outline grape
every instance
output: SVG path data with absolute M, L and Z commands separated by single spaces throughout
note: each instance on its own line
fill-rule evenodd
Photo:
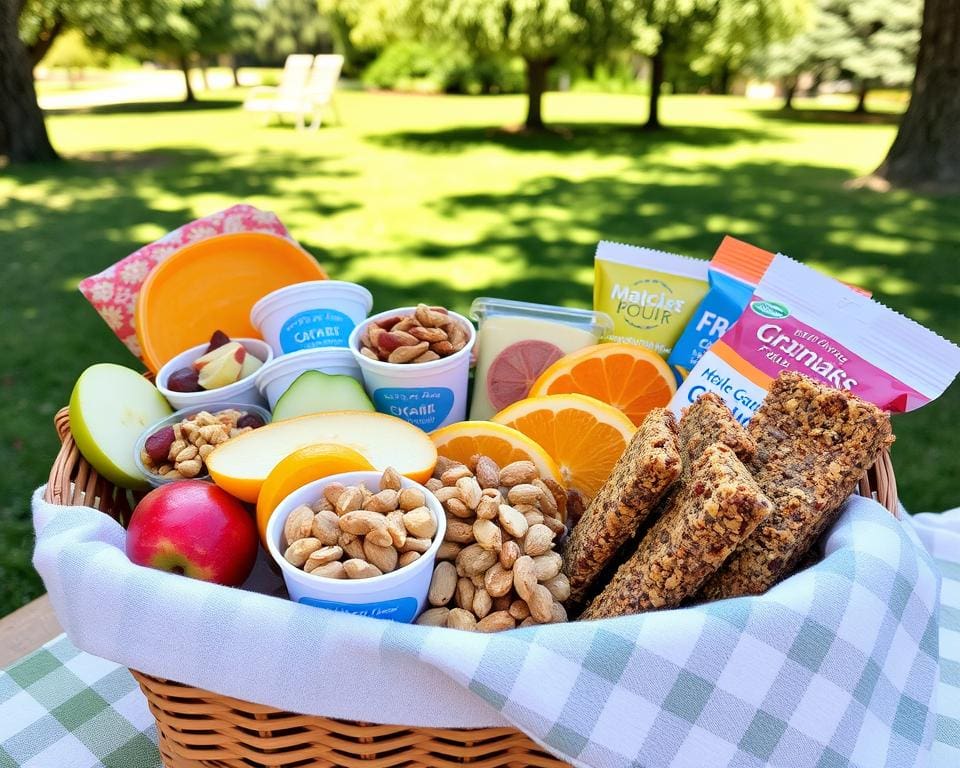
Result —
M 144 448 L 147 453 L 155 464 L 161 464 L 167 461 L 170 448 L 175 438 L 174 429 L 170 426 L 162 428 L 148 437 L 145 442 Z
M 186 367 L 174 371 L 169 377 L 167 383 L 167 388 L 172 391 L 179 392 L 198 392 L 203 390 L 199 383 L 199 375 L 197 371 L 190 367 Z
M 231 340 L 229 336 L 217 328 L 212 335 L 208 346 L 204 354 L 208 353 L 230 342 Z
M 237 427 L 242 429 L 243 428 L 250 427 L 254 429 L 264 426 L 265 422 L 260 416 L 252 413 L 247 413 L 238 419 Z

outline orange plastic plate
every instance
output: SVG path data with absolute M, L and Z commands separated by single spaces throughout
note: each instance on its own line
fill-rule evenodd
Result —
M 155 373 L 171 358 L 189 348 L 207 341 L 215 330 L 220 329 L 232 337 L 261 337 L 250 321 L 250 310 L 260 298 L 281 287 L 300 282 L 327 278 L 327 274 L 311 255 L 289 240 L 268 233 L 235 233 L 211 237 L 183 248 L 155 267 L 146 278 L 139 294 L 135 316 L 136 331 L 146 365 Z

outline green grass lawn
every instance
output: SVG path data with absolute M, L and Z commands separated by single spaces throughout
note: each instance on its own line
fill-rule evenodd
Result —
M 492 129 L 521 119 L 522 97 L 428 97 L 344 92 L 339 99 L 344 124 L 306 133 L 263 124 L 228 98 L 187 109 L 168 104 L 105 108 L 95 113 L 54 115 L 49 122 L 55 144 L 71 159 L 62 165 L 4 170 L 0 176 L 0 252 L 4 258 L 0 303 L 5 359 L 0 374 L 0 616 L 38 594 L 42 588 L 30 565 L 29 493 L 44 480 L 58 446 L 51 421 L 81 371 L 96 360 L 135 364 L 76 290 L 76 282 L 191 218 L 243 200 L 274 211 L 335 277 L 363 282 L 376 296 L 375 311 L 421 299 L 465 310 L 474 296 L 483 294 L 583 306 L 591 301 L 593 249 L 599 238 L 616 239 L 708 258 L 725 232 L 786 253 L 872 290 L 877 297 L 954 340 L 960 339 L 958 260 L 960 253 L 960 199 L 843 189 L 843 182 L 871 170 L 883 156 L 896 130 L 889 114 L 858 125 L 842 114 L 808 109 L 786 118 L 772 105 L 734 98 L 670 97 L 662 107 L 668 130 L 652 135 L 635 129 L 646 113 L 642 96 L 550 93 L 544 106 L 547 119 L 570 127 L 570 136 L 529 137 Z M 939 509 L 960 504 L 960 452 L 954 426 L 960 416 L 960 388 L 955 386 L 938 402 L 896 421 L 898 440 L 894 453 L 903 501 L 911 510 Z

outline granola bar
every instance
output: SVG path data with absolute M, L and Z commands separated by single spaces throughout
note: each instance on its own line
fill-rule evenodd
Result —
M 715 443 L 705 449 L 685 473 L 679 488 L 670 499 L 663 514 L 644 537 L 634 555 L 620 567 L 610 582 L 581 615 L 582 619 L 596 619 L 635 613 L 647 610 L 675 607 L 698 590 L 703 583 L 774 508 L 732 449 L 722 443 Z
M 772 388 L 747 428 L 759 446 L 753 468 L 759 486 L 775 503 L 775 510 L 705 586 L 702 594 L 707 600 L 762 593 L 790 572 L 835 518 L 840 506 L 881 453 L 893 440 L 888 413 L 845 391 L 830 388 L 797 373 L 785 372 L 773 383 Z
M 672 413 L 664 409 L 653 409 L 635 434 L 607 480 L 571 532 L 563 554 L 564 570 L 571 583 L 571 601 L 579 602 L 586 590 L 623 544 L 630 539 L 680 474 L 681 467 L 676 420 Z
M 757 448 L 756 441 L 735 418 L 720 396 L 712 392 L 708 392 L 699 396 L 695 402 L 684 410 L 679 425 L 679 432 L 681 447 L 690 463 L 701 455 L 707 447 L 715 443 L 721 443 L 731 448 L 742 462 L 747 463 L 754 459 Z

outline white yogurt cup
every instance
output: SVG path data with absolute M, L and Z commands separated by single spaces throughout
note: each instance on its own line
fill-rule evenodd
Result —
M 373 301 L 371 293 L 364 287 L 353 283 L 330 280 L 320 280 L 299 283 L 281 288 L 266 295 L 253 306 L 250 316 L 251 322 L 269 343 L 277 356 L 304 349 L 347 346 L 349 336 L 355 325 L 363 321 L 371 309 Z
M 256 378 L 256 386 L 268 402 L 271 410 L 275 407 L 277 401 L 296 379 L 304 372 L 314 370 L 328 374 L 349 375 L 363 385 L 363 376 L 350 350 L 345 347 L 329 347 L 302 350 L 277 357 L 258 371 Z
M 464 348 L 450 356 L 426 363 L 390 363 L 372 359 L 360 354 L 360 337 L 366 325 L 388 317 L 409 315 L 415 311 L 415 307 L 406 307 L 379 313 L 353 329 L 349 342 L 350 349 L 363 374 L 366 390 L 378 412 L 396 416 L 428 432 L 466 419 L 467 393 L 471 353 L 476 337 L 475 331 L 470 321 L 457 313 L 449 312 L 450 316 L 459 321 L 470 335 Z
M 309 574 L 289 563 L 282 555 L 287 543 L 283 539 L 283 528 L 289 513 L 302 504 L 311 504 L 320 498 L 324 487 L 335 482 L 350 486 L 363 482 L 371 489 L 378 488 L 382 473 L 375 470 L 337 474 L 305 485 L 282 500 L 270 516 L 265 533 L 268 551 L 280 568 L 290 599 L 297 602 L 338 611 L 407 623 L 412 622 L 425 608 L 437 552 L 445 534 L 446 520 L 441 504 L 431 492 L 420 484 L 403 477 L 401 481 L 402 488 L 417 488 L 421 490 L 438 526 L 430 548 L 411 564 L 382 575 L 366 579 L 335 579 Z
M 168 389 L 166 385 L 171 374 L 179 369 L 192 366 L 193 362 L 205 353 L 209 343 L 205 343 L 187 350 L 168 361 L 157 374 L 156 381 L 157 388 L 174 409 L 193 408 L 199 409 L 225 402 L 240 404 L 250 404 L 264 407 L 266 403 L 255 383 L 259 370 L 231 384 L 214 389 L 195 392 L 178 392 Z M 262 360 L 265 368 L 273 359 L 273 351 L 270 345 L 260 339 L 244 338 L 236 338 L 230 340 L 241 343 L 249 353 Z

